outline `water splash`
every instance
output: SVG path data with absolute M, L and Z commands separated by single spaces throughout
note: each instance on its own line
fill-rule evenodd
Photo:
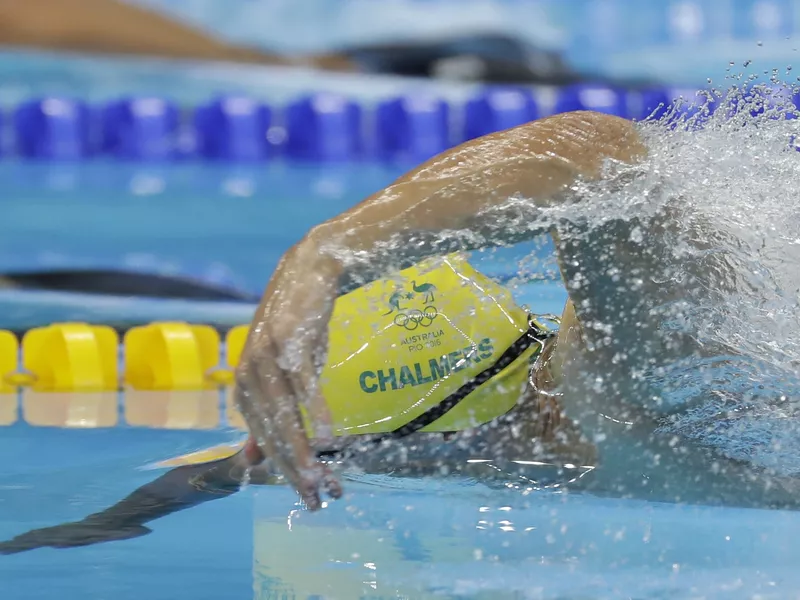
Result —
M 665 237 L 642 275 L 641 289 L 627 289 L 628 295 L 650 295 L 663 303 L 645 302 L 646 309 L 659 312 L 661 328 L 675 327 L 691 338 L 699 350 L 683 360 L 673 360 L 647 372 L 645 378 L 659 389 L 658 410 L 667 417 L 661 427 L 722 451 L 728 457 L 747 461 L 785 475 L 800 475 L 800 379 L 797 375 L 800 354 L 800 198 L 793 191 L 800 176 L 800 155 L 794 146 L 800 123 L 792 98 L 797 90 L 756 85 L 709 93 L 705 105 L 690 115 L 674 109 L 658 120 L 640 124 L 650 155 L 644 163 L 633 167 L 609 163 L 603 182 L 577 183 L 572 190 L 576 201 L 548 209 L 538 216 L 539 223 L 581 223 L 580 231 L 587 239 L 611 222 L 627 222 L 631 246 L 648 245 L 655 234 Z M 620 316 L 598 309 L 600 319 L 619 325 Z
M 543 209 L 523 197 L 513 197 L 479 216 L 467 229 L 429 234 L 409 231 L 365 252 L 349 254 L 344 247 L 330 247 L 354 274 L 350 286 L 358 286 L 376 276 L 354 267 L 376 268 L 382 275 L 405 266 L 404 253 L 412 260 L 420 254 L 443 253 L 496 244 L 499 238 L 511 244 L 555 227 L 560 233 L 560 247 L 569 290 L 586 330 L 593 361 L 572 385 L 581 405 L 576 411 L 624 424 L 635 419 L 609 404 L 615 395 L 642 408 L 657 421 L 656 435 L 693 441 L 719 454 L 785 476 L 800 475 L 800 375 L 800 269 L 800 199 L 792 191 L 800 177 L 800 157 L 794 141 L 800 129 L 794 88 L 757 85 L 748 80 L 726 92 L 709 91 L 700 107 L 677 106 L 638 126 L 649 151 L 646 161 L 632 166 L 608 161 L 601 181 L 576 181 L 562 201 Z M 698 458 L 694 465 L 713 470 L 714 462 Z M 453 202 L 459 197 L 459 185 L 452 185 Z
M 760 85 L 747 81 L 724 92 L 710 91 L 700 106 L 673 105 L 660 119 L 646 121 L 639 126 L 650 155 L 643 163 L 632 166 L 608 161 L 602 181 L 577 181 L 562 202 L 542 210 L 525 198 L 515 197 L 481 216 L 482 228 L 465 234 L 447 232 L 441 236 L 472 247 L 493 241 L 499 230 L 516 232 L 520 239 L 554 227 L 561 233 L 571 297 L 584 312 L 584 326 L 594 331 L 594 361 L 582 375 L 588 383 L 575 391 L 593 413 L 616 392 L 653 413 L 660 423 L 657 433 L 672 433 L 784 477 L 800 474 L 800 269 L 800 198 L 792 191 L 800 177 L 800 157 L 795 142 L 800 129 L 799 113 L 792 100 L 798 90 L 790 86 Z M 660 332 L 642 333 L 650 324 Z

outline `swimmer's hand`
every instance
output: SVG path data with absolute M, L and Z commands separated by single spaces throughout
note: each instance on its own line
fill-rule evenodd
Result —
M 324 488 L 334 499 L 342 495 L 341 487 L 327 467 L 317 460 L 316 451 L 306 430 L 301 412 L 303 407 L 314 430 L 315 444 L 319 446 L 331 441 L 331 416 L 318 388 L 318 380 L 327 352 L 327 327 L 337 293 L 340 270 L 337 262 L 323 255 L 314 241 L 308 237 L 284 255 L 270 282 L 255 317 L 248 341 L 237 371 L 236 384 L 236 402 L 262 455 L 249 443 L 245 453 L 251 464 L 257 464 L 265 457 L 274 464 L 296 489 L 309 509 L 315 510 L 321 507 L 320 489 Z
M 143 536 L 152 532 L 145 526 L 133 524 L 109 529 L 108 524 L 94 523 L 89 520 L 85 520 L 26 532 L 8 541 L 0 542 L 0 555 L 10 555 L 45 547 L 58 548 L 68 548 L 84 546 L 106 542 L 130 539 Z

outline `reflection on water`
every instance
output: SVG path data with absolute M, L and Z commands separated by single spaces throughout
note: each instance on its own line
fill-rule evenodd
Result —
M 0 426 L 7 426 L 16 423 L 19 417 L 18 402 L 17 396 L 14 394 L 6 394 L 0 393 Z
M 143 392 L 130 390 L 126 393 L 125 404 L 125 418 L 127 423 L 132 426 L 172 429 L 212 429 L 220 426 L 220 404 L 219 393 L 215 391 L 195 392 Z
M 39 427 L 92 428 L 113 427 L 118 424 L 118 398 L 116 393 L 96 393 L 92 394 L 70 393 L 44 393 L 32 391 L 27 391 L 22 395 L 23 418 L 28 424 Z
M 794 513 L 682 506 L 627 500 L 607 500 L 561 493 L 541 493 L 525 499 L 512 490 L 486 489 L 479 484 L 433 483 L 423 488 L 411 482 L 387 489 L 366 480 L 348 483 L 349 496 L 316 515 L 285 508 L 292 496 L 274 489 L 258 491 L 255 501 L 254 556 L 255 599 L 328 597 L 389 599 L 394 598 L 426 598 L 535 599 L 649 597 L 781 598 L 791 596 L 799 580 L 793 562 L 798 556 L 795 541 L 800 525 Z
M 0 426 L 11 426 L 17 423 L 20 417 L 25 424 L 35 427 L 49 427 L 73 429 L 89 429 L 123 427 L 174 430 L 212 430 L 228 428 L 244 429 L 243 419 L 233 404 L 230 391 L 158 392 L 127 390 L 121 393 L 57 393 L 26 390 L 19 394 L 0 394 Z

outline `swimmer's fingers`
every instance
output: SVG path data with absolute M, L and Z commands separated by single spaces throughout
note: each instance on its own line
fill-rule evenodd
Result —
M 308 476 L 313 473 L 313 461 L 305 434 L 287 415 L 292 412 L 290 390 L 277 364 L 261 351 L 256 358 L 249 356 L 237 372 L 237 399 L 253 436 L 262 452 L 266 455 L 292 484 L 309 507 L 313 509 L 319 506 L 318 482 Z M 272 395 L 277 395 L 277 400 Z
M 269 457 L 292 484 L 310 509 L 315 510 L 321 506 L 319 488 L 327 483 L 328 475 L 325 467 L 318 462 L 304 428 L 297 400 L 289 383 L 270 351 L 261 347 L 246 360 L 247 366 L 238 372 L 238 382 L 242 388 L 241 399 L 248 424 L 262 451 Z M 341 494 L 337 487 L 329 489 L 331 495 L 337 497 Z M 257 398 L 257 402 L 252 401 L 253 396 Z
M 291 379 L 297 396 L 305 399 L 306 413 L 314 432 L 313 444 L 315 455 L 317 450 L 328 450 L 334 447 L 336 442 L 334 435 L 332 414 L 321 390 L 319 378 L 321 367 L 312 360 L 305 360 L 300 368 L 299 373 L 293 373 Z M 339 498 L 343 494 L 341 484 L 327 465 L 322 465 L 323 486 L 333 498 Z M 327 340 L 319 342 L 323 345 Z
M 260 401 L 262 394 L 262 390 L 249 365 L 247 360 L 243 360 L 237 371 L 237 378 L 234 390 L 234 402 L 242 415 L 250 431 L 250 435 L 244 447 L 244 455 L 250 465 L 260 464 L 266 459 L 272 460 L 279 469 L 284 470 L 277 449 L 272 442 L 270 434 L 271 428 L 266 405 Z
M 320 375 L 326 354 L 320 350 L 327 344 L 327 330 L 317 337 L 313 347 L 299 352 L 299 358 L 296 370 L 284 373 L 292 387 L 293 397 L 304 401 L 305 415 L 313 431 L 312 452 L 315 461 L 319 450 L 326 450 L 332 448 L 335 442 L 332 415 L 320 387 Z M 342 495 L 341 485 L 327 465 L 316 461 L 314 468 L 318 470 L 314 474 L 322 477 L 322 485 L 331 497 L 338 498 Z M 295 404 L 296 421 L 303 433 L 304 439 L 308 441 L 303 419 L 299 409 L 299 404 Z M 325 315 L 323 323 L 328 321 Z M 307 339 L 315 339 L 312 335 Z

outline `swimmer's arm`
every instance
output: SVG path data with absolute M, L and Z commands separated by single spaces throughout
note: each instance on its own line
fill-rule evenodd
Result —
M 554 116 L 475 140 L 444 153 L 415 169 L 353 208 L 312 230 L 306 238 L 318 248 L 336 248 L 340 243 L 344 252 L 374 252 L 375 246 L 407 231 L 443 232 L 466 230 L 480 233 L 487 225 L 481 221 L 481 215 L 514 197 L 524 198 L 528 206 L 551 206 L 568 200 L 567 189 L 579 179 L 599 179 L 604 162 L 609 159 L 629 164 L 644 157 L 645 149 L 633 124 L 625 119 L 589 112 L 574 112 Z M 505 219 L 491 227 L 491 238 L 477 241 L 478 245 L 494 245 L 518 238 L 521 223 Z M 420 257 L 426 253 L 426 248 L 419 248 Z
M 205 464 L 184 466 L 172 469 L 155 480 L 141 487 L 110 508 L 88 516 L 84 520 L 31 531 L 0 544 L 0 554 L 13 554 L 43 547 L 67 548 L 140 537 L 151 532 L 146 523 L 206 502 L 231 495 L 240 489 L 243 480 L 246 463 L 241 452 L 231 457 Z M 249 480 L 253 483 L 264 483 L 268 479 L 265 469 L 252 469 Z
M 322 484 L 334 498 L 342 491 L 332 474 L 316 460 L 315 449 L 307 436 L 298 405 L 304 402 L 319 445 L 331 442 L 330 415 L 318 388 L 317 374 L 324 363 L 328 324 L 342 277 L 355 256 L 372 264 L 382 245 L 407 232 L 427 232 L 456 238 L 456 231 L 475 233 L 474 246 L 495 245 L 518 239 L 520 223 L 480 217 L 515 196 L 525 199 L 525 208 L 550 206 L 569 200 L 568 188 L 580 179 L 599 179 L 606 159 L 628 163 L 638 161 L 646 152 L 632 122 L 587 111 L 554 116 L 466 143 L 431 160 L 347 212 L 315 228 L 282 258 L 257 310 L 237 373 L 236 401 L 262 451 L 293 484 L 311 510 L 322 505 L 317 491 Z M 442 250 L 429 244 L 407 244 L 398 250 L 419 259 Z M 538 234 L 534 210 L 525 234 Z

